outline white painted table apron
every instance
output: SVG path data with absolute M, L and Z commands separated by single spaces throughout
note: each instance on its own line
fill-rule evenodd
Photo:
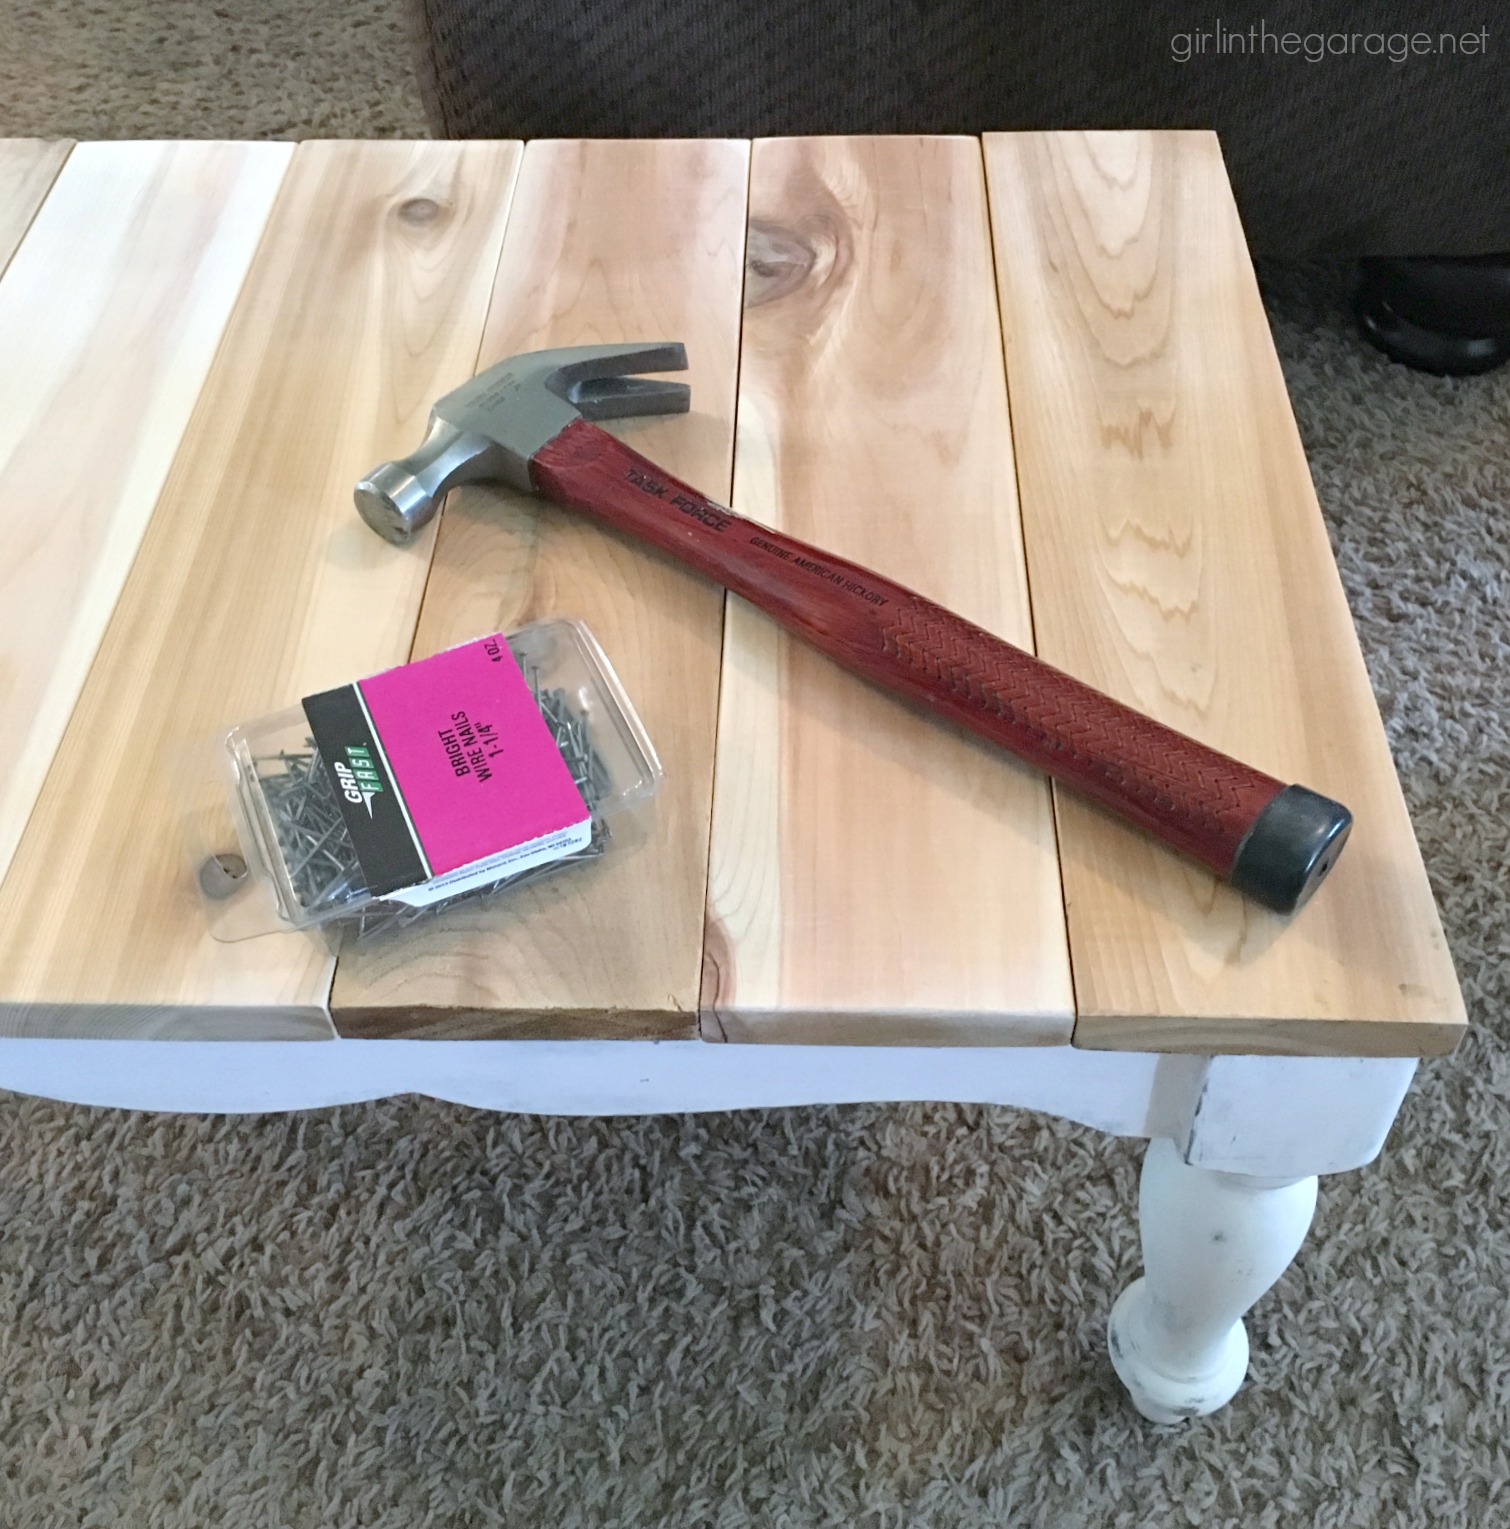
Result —
M 1248 1343 L 1242 1317 L 1297 1255 L 1315 1210 L 1318 1175 L 1358 1168 L 1377 1156 L 1415 1071 L 1414 1059 L 1164 1056 L 1058 1048 L 883 1048 L 721 1044 L 692 1041 L 461 1041 L 199 1042 L 9 1039 L 0 1044 L 0 1087 L 78 1104 L 162 1111 L 244 1113 L 318 1108 L 409 1093 L 500 1111 L 564 1115 L 632 1115 L 869 1102 L 933 1101 L 1008 1105 L 1044 1112 L 1115 1134 L 1151 1138 L 1139 1191 L 1145 1273 L 1124 1292 L 1111 1313 L 1108 1336 L 1112 1362 L 1141 1413 L 1166 1424 L 1214 1411 L 1236 1394 L 1247 1372 Z

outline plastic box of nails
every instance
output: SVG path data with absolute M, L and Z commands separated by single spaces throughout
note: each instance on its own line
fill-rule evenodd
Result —
M 599 859 L 615 844 L 643 837 L 647 810 L 662 778 L 655 752 L 609 661 L 584 623 L 558 617 L 483 639 L 303 702 L 301 706 L 229 729 L 217 739 L 218 765 L 238 849 L 192 844 L 199 890 L 219 937 L 233 939 L 274 927 L 318 928 L 335 942 L 377 934 L 458 904 L 510 892 L 530 881 Z M 265 889 L 259 905 L 275 919 L 226 917 L 225 904 L 244 903 L 254 886 Z

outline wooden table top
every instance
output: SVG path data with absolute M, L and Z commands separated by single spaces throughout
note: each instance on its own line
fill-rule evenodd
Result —
M 1330 551 L 1217 145 L 1206 132 L 738 141 L 0 144 L 0 1032 L 185 1037 L 588 1036 L 1406 1055 L 1444 1052 L 1463 1030 L 1463 1006 Z M 357 476 L 418 443 L 432 399 L 501 356 L 543 345 L 684 339 L 692 359 L 693 415 L 621 427 L 639 448 L 716 499 L 897 578 L 1143 710 L 1265 770 L 1346 801 L 1357 821 L 1349 851 L 1313 902 L 1288 923 L 1025 769 L 849 678 L 747 607 L 656 554 L 501 488 L 463 489 L 416 546 L 397 551 L 361 526 L 350 501 Z M 182 742 L 454 642 L 555 613 L 585 618 L 617 667 L 665 763 L 665 783 L 650 836 L 597 865 L 343 954 L 294 932 L 223 944 L 208 935 L 182 851 L 171 761 Z

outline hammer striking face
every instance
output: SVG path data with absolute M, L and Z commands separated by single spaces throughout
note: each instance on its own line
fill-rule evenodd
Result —
M 986 738 L 1101 803 L 1276 911 L 1291 913 L 1307 900 L 1339 856 L 1352 822 L 1345 806 L 1298 785 L 1287 785 L 1142 715 L 887 578 L 743 518 L 680 482 L 589 421 L 688 410 L 686 385 L 634 375 L 686 368 L 681 344 L 589 346 L 521 355 L 491 368 L 436 403 L 425 443 L 411 457 L 382 465 L 356 485 L 356 502 L 366 522 L 390 541 L 404 543 L 435 514 L 445 493 L 458 483 L 490 478 L 578 509 L 671 555 L 734 591 L 853 671 Z
M 528 467 L 534 455 L 574 422 L 689 411 L 689 385 L 635 374 L 686 370 L 687 356 L 682 343 L 585 346 L 525 353 L 502 361 L 441 398 L 433 407 L 426 439 L 412 455 L 377 467 L 356 485 L 355 500 L 363 519 L 383 538 L 402 545 L 434 517 L 449 489 L 466 482 L 496 479 L 524 492 L 536 492 Z

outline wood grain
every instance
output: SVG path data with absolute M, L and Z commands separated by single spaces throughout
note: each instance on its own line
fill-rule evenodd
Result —
M 72 143 L 67 140 L 0 139 L 0 273 L 4 272 L 12 256 L 24 237 L 70 151 Z
M 4 875 L 105 628 L 255 250 L 291 151 L 285 144 L 85 144 L 74 150 L 0 282 L 0 583 L 0 878 Z
M 414 652 L 419 657 L 471 637 L 555 613 L 582 617 L 602 641 L 662 758 L 666 776 L 652 828 L 638 844 L 622 837 L 611 855 L 484 907 L 448 912 L 444 929 L 418 927 L 343 953 L 332 994 L 332 1016 L 342 1034 L 454 1036 L 537 1035 L 670 1036 L 695 1034 L 723 592 L 664 558 L 546 503 L 489 487 L 455 492 L 444 514 Z M 652 458 L 714 497 L 728 496 L 749 149 L 742 143 L 668 142 L 539 142 L 528 146 L 480 364 L 535 348 L 605 341 L 684 340 L 690 353 L 693 414 L 614 428 Z
M 732 1039 L 830 1043 L 1051 1044 L 1069 1041 L 1073 1008 L 1048 789 L 1042 776 L 850 676 L 732 597 L 725 636 L 710 877 L 708 955 L 702 1000 L 713 1032 Z M 769 140 L 756 145 L 752 166 L 750 262 L 740 385 L 734 509 L 899 581 L 1019 646 L 1032 647 L 979 145 L 970 139 Z
M 1246 901 L 1201 871 L 1062 791 L 1056 801 L 1081 1046 L 1126 1049 L 1409 1055 L 1449 1050 L 1464 1027 L 1463 1005 L 1329 547 L 1215 138 L 1207 133 L 988 135 L 986 153 L 1022 510 L 1040 656 L 1160 719 L 1277 777 L 1309 786 L 1351 806 L 1357 826 L 1337 868 L 1312 902 L 1289 922 Z
M 319 942 L 289 933 L 225 944 L 210 937 L 181 844 L 175 748 L 232 723 L 296 704 L 300 696 L 405 659 L 413 636 L 433 537 L 399 554 L 361 526 L 350 497 L 359 474 L 419 438 L 433 397 L 474 367 L 520 151 L 512 144 L 308 143 L 298 149 L 197 408 L 13 865 L 0 891 L 0 1022 L 9 1033 L 155 1034 L 182 1037 L 327 1037 L 331 958 Z

